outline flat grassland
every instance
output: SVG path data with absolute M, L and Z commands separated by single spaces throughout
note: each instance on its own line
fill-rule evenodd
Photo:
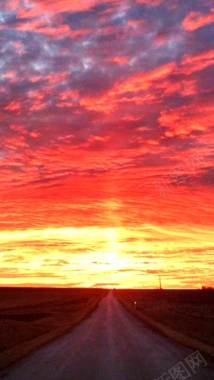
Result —
M 79 289 L 75 288 L 71 289 L 45 288 L 0 288 L 0 368 L 3 368 L 16 361 L 42 345 L 67 332 L 93 312 L 97 307 L 102 297 L 106 295 L 107 291 L 103 289 Z
M 115 294 L 122 304 L 137 317 L 153 328 L 181 343 L 201 351 L 209 355 L 214 356 L 214 290 L 138 290 L 121 290 L 115 290 Z

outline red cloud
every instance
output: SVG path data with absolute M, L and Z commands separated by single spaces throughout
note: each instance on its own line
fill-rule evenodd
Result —
M 154 84 L 154 82 L 162 81 L 164 79 L 172 72 L 175 67 L 176 66 L 174 62 L 169 63 L 161 66 L 149 72 L 143 72 L 135 74 L 122 83 L 116 86 L 116 90 L 115 88 L 117 94 L 121 94 L 129 91 L 132 92 L 138 92 L 142 90 L 147 90 L 151 87 L 150 86 Z
M 13 131 L 14 131 L 23 135 L 28 135 L 27 129 L 26 131 L 24 127 L 25 126 L 15 124 L 11 124 L 13 125 L 10 125 L 10 129 Z
M 21 102 L 15 101 L 13 101 L 7 105 L 4 109 L 4 110 L 16 113 L 18 116 L 21 112 Z
M 26 142 L 25 143 L 25 138 L 24 136 L 21 136 L 13 138 L 8 138 L 5 142 L 5 147 L 6 145 L 7 149 L 11 149 L 14 150 L 18 148 L 27 148 L 28 146 Z
M 115 85 L 112 89 L 102 96 L 98 98 L 96 98 L 96 102 L 94 101 L 95 97 L 87 97 L 83 98 L 80 102 L 81 105 L 90 110 L 102 111 L 108 113 L 112 111 L 120 102 L 128 102 L 131 100 L 121 97 L 128 92 L 134 93 L 136 94 L 141 91 L 147 91 L 149 92 L 143 96 L 132 96 L 131 101 L 140 104 L 144 103 L 146 101 L 150 101 L 154 99 L 153 93 L 149 91 L 153 86 L 162 88 L 162 81 L 176 68 L 176 64 L 173 62 L 169 63 L 161 66 L 149 72 L 141 72 L 133 75 L 121 83 Z
M 147 4 L 152 6 L 156 6 L 160 4 L 163 0 L 137 0 L 137 3 Z
M 129 57 L 119 56 L 114 56 L 116 57 L 109 58 L 108 61 L 119 64 L 123 65 L 121 64 L 127 64 L 129 59 L 127 58 Z
M 68 74 L 66 73 L 68 72 L 62 72 L 60 73 L 52 73 L 46 76 L 46 78 L 49 82 L 51 84 L 55 84 L 60 82 L 61 81 L 65 80 Z
M 162 111 L 159 118 L 159 122 L 161 126 L 167 128 L 165 135 L 169 137 L 178 136 L 185 136 L 190 134 L 194 131 L 205 131 L 212 127 L 213 123 L 213 118 L 214 106 L 203 104 L 197 105 L 196 109 L 195 105 L 187 106 L 185 105 L 181 107 L 174 110 L 167 110 Z
M 201 27 L 209 24 L 213 22 L 214 22 L 214 8 L 212 8 L 210 13 L 204 14 L 200 12 L 197 12 L 193 11 L 189 13 L 185 19 L 184 19 L 182 24 L 185 29 L 189 31 L 193 31 Z
M 54 14 L 64 12 L 73 12 L 87 10 L 98 3 L 98 0 L 71 0 L 73 1 L 67 0 L 62 0 L 58 2 L 54 0 L 33 0 L 30 5 L 24 9 L 20 9 L 19 13 L 19 17 L 35 17 L 42 14 L 46 13 L 50 14 L 50 13 Z M 11 1 L 11 3 L 10 8 L 17 8 L 17 1 Z
M 213 64 L 214 62 L 214 49 L 207 52 L 205 52 L 201 54 L 192 56 L 190 55 L 184 55 L 184 57 L 182 61 L 183 71 L 187 74 L 191 74 L 194 72 L 202 70 L 207 67 Z
M 155 86 L 164 90 L 164 94 L 168 95 L 177 92 L 184 96 L 192 95 L 197 93 L 197 80 L 190 77 L 189 76 L 194 73 L 198 72 L 214 64 L 214 50 L 211 50 L 198 55 L 184 55 L 181 65 L 172 67 L 174 74 L 182 75 L 185 77 L 180 81 L 176 81 L 172 82 L 167 78 L 163 81 L 156 83 Z
M 34 132 L 30 132 L 23 127 L 25 126 L 15 124 L 11 124 L 13 125 L 10 125 L 10 129 L 14 132 L 15 132 L 19 135 L 21 135 L 21 139 L 23 140 L 23 136 L 29 136 L 33 138 L 36 138 L 40 136 L 40 133 L 38 132 L 32 131 Z
M 176 93 L 180 93 L 183 96 L 187 96 L 196 94 L 197 92 L 196 80 L 191 80 L 187 78 L 188 79 L 184 79 L 181 81 L 177 81 L 172 83 L 168 80 L 166 80 L 163 84 L 164 91 L 165 95 L 169 95 L 178 92 Z
M 54 27 L 45 27 L 47 26 L 42 27 L 38 27 L 38 33 L 47 34 L 45 35 L 54 36 L 65 34 L 70 34 L 70 29 L 68 25 L 60 25 L 62 26 Z
M 22 22 L 14 24 L 14 29 L 20 30 L 23 31 L 32 31 L 32 30 L 37 33 L 45 34 L 51 36 L 55 36 L 65 34 L 72 34 L 68 25 L 59 25 L 53 24 L 52 26 L 52 21 L 51 16 L 48 16 L 50 22 L 47 24 L 46 16 L 45 18 L 42 12 L 39 16 L 42 16 L 32 20 L 31 18 L 29 22 L 22 23 Z

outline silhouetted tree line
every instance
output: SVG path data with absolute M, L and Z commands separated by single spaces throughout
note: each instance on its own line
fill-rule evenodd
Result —
M 204 286 L 202 286 L 202 290 L 210 290 L 208 291 L 212 290 L 213 292 L 214 288 L 210 286 L 209 287 L 205 286 Z

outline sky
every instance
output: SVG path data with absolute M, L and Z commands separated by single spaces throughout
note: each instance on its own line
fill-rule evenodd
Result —
M 214 248 L 213 230 L 214 216 L 213 198 L 214 180 L 213 116 L 214 10 L 212 0 L 98 0 L 0 0 L 0 194 L 0 286 L 28 286 L 157 288 L 160 274 L 164 288 L 199 288 L 203 286 L 213 286 Z

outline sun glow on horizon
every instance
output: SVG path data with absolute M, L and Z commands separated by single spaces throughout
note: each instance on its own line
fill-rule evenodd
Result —
M 197 244 L 193 244 L 194 231 L 188 231 L 186 235 L 182 232 L 183 240 L 171 241 L 172 230 L 151 226 L 141 226 L 137 229 L 130 229 L 122 227 L 108 228 L 93 227 L 79 228 L 48 228 L 43 230 L 1 231 L 0 236 L 2 244 L 2 250 L 0 254 L 0 260 L 2 271 L 7 271 L 7 275 L 2 280 L 2 284 L 30 284 L 40 284 L 44 279 L 46 284 L 65 286 L 94 286 L 98 284 L 114 284 L 118 287 L 146 286 L 151 287 L 156 287 L 156 278 L 160 272 L 165 278 L 165 284 L 169 287 L 188 287 L 190 283 L 185 280 L 186 276 L 191 276 L 193 271 L 197 271 L 191 282 L 192 285 L 203 282 L 210 271 L 209 260 L 205 263 L 197 258 L 198 251 L 206 251 L 212 261 L 213 252 L 211 248 L 212 240 L 212 231 L 202 229 L 203 234 Z M 173 235 L 180 235 L 179 228 Z M 156 244 L 157 240 L 162 239 L 162 244 Z M 182 262 L 180 258 L 180 252 L 183 252 Z M 205 244 L 204 236 L 208 239 Z M 174 275 L 180 271 L 180 275 Z

